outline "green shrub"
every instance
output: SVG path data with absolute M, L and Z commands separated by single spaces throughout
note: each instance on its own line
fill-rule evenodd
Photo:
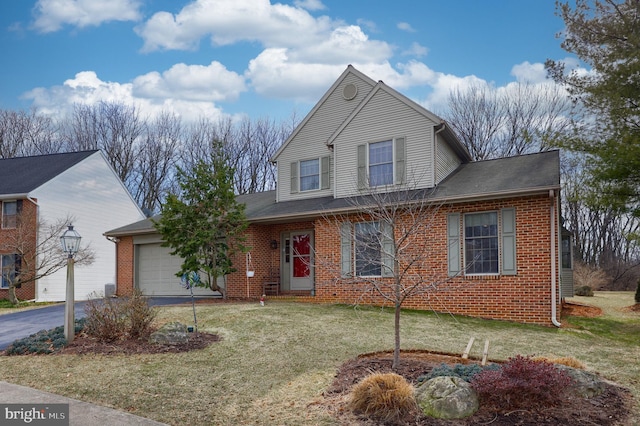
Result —
M 590 297 L 594 296 L 593 289 L 589 286 L 585 285 L 577 288 L 576 288 L 574 292 L 576 296 L 585 296 Z
M 414 387 L 403 377 L 394 373 L 373 373 L 363 379 L 352 389 L 349 405 L 352 411 L 357 414 L 362 414 L 369 418 L 386 423 L 395 424 L 401 423 L 412 414 L 416 412 L 417 406 L 414 393 Z
M 136 290 L 132 296 L 121 298 L 112 298 L 92 299 L 88 301 L 85 306 L 86 319 L 85 332 L 89 335 L 101 341 L 110 342 L 127 338 L 139 338 L 148 333 L 156 313 L 148 304 L 147 298 L 143 297 L 140 291 Z
M 501 368 L 496 364 L 490 364 L 484 367 L 476 364 L 456 364 L 452 366 L 444 363 L 434 368 L 427 374 L 418 377 L 417 381 L 420 383 L 424 382 L 436 377 L 445 376 L 450 376 L 457 377 L 469 383 L 475 375 L 485 370 L 495 370 Z
M 6 350 L 6 355 L 42 354 L 49 354 L 63 348 L 67 344 L 64 334 L 64 327 L 60 326 L 53 329 L 47 330 L 42 330 L 25 338 L 14 341 Z M 75 332 L 77 333 L 83 330 L 85 319 L 75 320 Z
M 496 410 L 531 409 L 539 409 L 555 405 L 561 401 L 572 381 L 569 375 L 552 364 L 544 361 L 536 361 L 530 358 L 519 355 L 513 358 L 496 370 L 486 370 L 474 376 L 470 384 L 479 394 L 481 404 L 486 405 Z

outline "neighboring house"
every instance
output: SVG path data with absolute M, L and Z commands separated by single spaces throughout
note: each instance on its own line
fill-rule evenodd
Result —
M 570 288 L 561 293 L 560 194 L 559 152 L 555 151 L 473 163 L 468 152 L 443 120 L 382 82 L 376 82 L 349 65 L 271 159 L 277 164 L 277 190 L 237 197 L 245 204 L 250 225 L 247 231 L 247 243 L 252 249 L 246 257 L 236 259 L 235 265 L 240 271 L 227 276 L 226 291 L 228 298 L 257 298 L 265 291 L 281 294 L 310 296 L 319 301 L 351 303 L 359 298 L 344 276 L 357 277 L 382 273 L 365 268 L 359 260 L 358 233 L 367 223 L 357 221 L 352 198 L 377 191 L 423 190 L 431 202 L 439 206 L 428 235 L 415 236 L 430 246 L 434 254 L 428 266 L 430 272 L 446 279 L 448 284 L 434 294 L 417 295 L 406 300 L 404 307 L 418 309 L 430 309 L 457 314 L 543 324 L 558 324 L 561 297 L 573 294 Z M 104 235 L 118 238 L 118 294 L 128 294 L 135 286 L 150 294 L 186 294 L 175 275 L 182 261 L 169 255 L 170 249 L 163 247 L 151 221 L 147 219 L 109 232 Z M 347 232 L 342 233 L 327 225 L 327 216 L 338 214 L 346 215 Z M 343 271 L 337 273 L 318 259 L 335 259 Z M 383 299 L 370 295 L 368 303 L 384 305 Z M 466 262 L 468 256 L 483 258 L 482 262 Z
M 52 223 L 69 217 L 73 218 L 73 225 L 82 237 L 81 246 L 89 245 L 95 254 L 95 261 L 89 266 L 78 266 L 75 270 L 75 299 L 82 300 L 89 298 L 94 293 L 104 295 L 106 284 L 114 284 L 116 263 L 114 243 L 104 238 L 103 234 L 105 230 L 143 219 L 144 215 L 123 184 L 100 151 L 87 151 L 5 159 L 0 159 L 0 201 L 2 209 L 2 221 L 0 231 L 0 247 L 4 247 L 0 257 L 3 268 L 3 279 L 0 285 L 0 299 L 8 297 L 6 274 L 12 274 L 15 267 L 19 268 L 21 263 L 10 250 L 8 241 L 17 231 L 18 217 L 24 223 L 34 223 L 34 229 L 24 229 L 31 244 L 35 246 L 36 238 L 41 238 L 46 232 L 36 229 L 38 223 Z M 66 267 L 57 272 L 33 282 L 23 284 L 17 291 L 18 298 L 23 300 L 52 301 L 65 301 Z

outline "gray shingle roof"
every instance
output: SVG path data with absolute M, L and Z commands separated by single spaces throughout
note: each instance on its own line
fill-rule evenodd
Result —
M 96 150 L 54 154 L 35 156 L 0 159 L 0 195 L 21 194 L 26 194 L 32 191 L 96 152 Z
M 470 201 L 481 198 L 486 199 L 546 192 L 550 189 L 558 189 L 560 185 L 559 162 L 559 152 L 555 150 L 539 153 L 463 164 L 435 188 L 425 189 L 410 195 L 413 199 L 417 197 L 428 197 L 440 202 Z M 328 212 L 336 211 L 353 210 L 352 200 L 341 198 L 335 200 L 332 196 L 275 203 L 275 190 L 260 193 L 241 195 L 237 198 L 239 202 L 245 203 L 247 218 L 252 222 L 276 223 L 289 221 L 301 218 L 318 216 Z M 139 234 L 154 232 L 153 223 L 147 219 L 108 232 L 104 235 L 113 236 Z

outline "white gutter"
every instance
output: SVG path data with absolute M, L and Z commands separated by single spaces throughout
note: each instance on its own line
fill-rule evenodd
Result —
M 555 232 L 556 228 L 555 209 L 555 192 L 550 189 L 549 196 L 551 201 L 550 206 L 550 219 L 551 231 L 550 235 L 551 261 L 551 320 L 554 326 L 561 327 L 561 323 L 557 319 L 557 309 L 556 304 L 557 270 L 556 245 Z

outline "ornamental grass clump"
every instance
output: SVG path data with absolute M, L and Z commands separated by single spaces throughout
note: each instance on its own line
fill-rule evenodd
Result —
M 350 408 L 354 413 L 363 415 L 371 419 L 387 423 L 398 424 L 407 419 L 411 414 L 416 413 L 417 406 L 414 387 L 403 377 L 394 373 L 372 373 L 354 386 L 351 392 L 351 398 L 349 404 Z
M 557 368 L 551 363 L 544 361 L 536 361 L 531 358 L 518 355 L 510 359 L 497 370 L 486 370 L 474 376 L 470 386 L 479 394 L 481 405 L 489 406 L 501 412 L 516 409 L 541 409 L 558 404 L 564 397 L 572 381 L 567 373 Z

